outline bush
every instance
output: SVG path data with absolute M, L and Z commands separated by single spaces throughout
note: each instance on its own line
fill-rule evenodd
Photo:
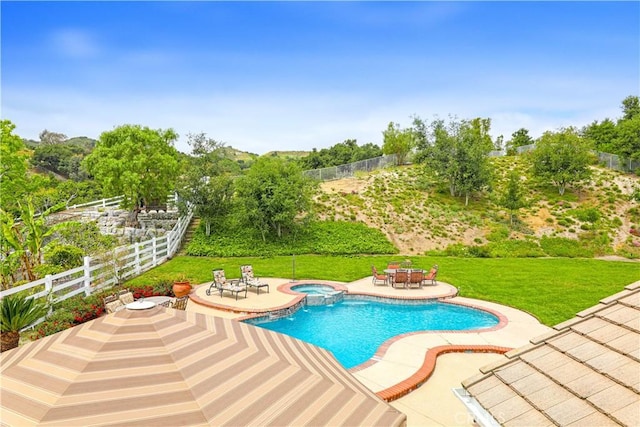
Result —
M 553 257 L 566 257 L 570 258 L 583 257 L 593 257 L 593 252 L 583 247 L 579 241 L 567 238 L 553 237 L 549 237 L 543 236 L 540 242 L 540 245 L 546 254 Z
M 63 267 L 64 270 L 71 269 L 77 267 L 82 266 L 84 253 L 80 248 L 70 245 L 53 245 L 52 247 L 48 247 L 44 255 L 47 263 Z
M 206 237 L 202 230 L 198 230 L 187 248 L 187 254 L 194 256 L 214 256 L 225 257 L 295 255 L 308 254 L 331 255 L 382 254 L 393 254 L 398 252 L 381 231 L 359 223 L 340 221 L 320 221 L 311 223 L 297 233 L 290 234 L 277 240 L 268 240 L 264 243 L 259 236 L 253 235 L 252 231 L 239 226 L 223 228 L 220 233 Z
M 576 218 L 580 220 L 580 221 L 593 223 L 597 222 L 600 218 L 601 214 L 599 210 L 595 208 L 586 208 L 582 209 L 577 209 L 573 212 Z
M 546 255 L 536 242 L 524 240 L 505 240 L 500 242 L 493 242 L 488 244 L 487 247 L 491 258 L 506 258 L 515 257 L 519 258 L 528 257 L 538 257 Z

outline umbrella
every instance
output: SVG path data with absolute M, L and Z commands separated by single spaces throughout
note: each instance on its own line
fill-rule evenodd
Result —
M 3 425 L 213 425 L 219 426 L 364 425 L 405 425 L 406 416 L 383 401 L 360 383 L 339 364 L 328 351 L 296 339 L 237 321 L 191 312 L 156 307 L 145 310 L 122 310 L 27 344 L 1 354 L 0 419 Z

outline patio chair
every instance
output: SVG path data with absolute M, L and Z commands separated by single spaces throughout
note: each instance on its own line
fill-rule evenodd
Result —
M 171 304 L 171 308 L 178 310 L 186 310 L 187 303 L 189 299 L 188 295 L 186 296 L 180 297 L 174 300 L 172 306 Z
M 125 305 L 118 298 L 114 293 L 102 299 L 103 301 L 106 313 L 109 314 L 114 313 L 121 310 L 125 308 Z
M 132 292 L 127 289 L 123 289 L 119 291 L 118 291 L 117 295 L 119 300 L 125 305 L 134 302 L 134 297 Z
M 248 286 L 256 289 L 258 296 L 261 288 L 267 288 L 267 292 L 269 293 L 269 285 L 266 283 L 260 281 L 259 278 L 254 276 L 252 265 L 244 265 L 240 267 L 241 271 L 241 282 Z
M 394 275 L 392 285 L 395 288 L 401 286 L 406 288 L 408 280 L 409 280 L 409 273 L 407 269 L 397 269 Z
M 240 279 L 227 279 L 224 270 L 220 269 L 216 269 L 218 270 L 213 270 L 213 282 L 207 290 L 205 294 L 210 295 L 212 289 L 216 289 L 220 294 L 221 298 L 226 290 L 234 295 L 235 295 L 237 301 L 239 293 L 244 292 L 244 296 L 246 299 L 247 291 L 247 286 L 240 283 Z
M 172 301 L 170 299 L 156 305 L 161 306 L 166 308 L 170 308 L 171 306 Z
M 387 265 L 387 269 L 399 269 L 400 267 L 400 266 L 399 262 L 389 262 Z
M 409 278 L 407 282 L 407 285 L 409 288 L 414 287 L 421 288 L 424 279 L 425 273 L 424 275 L 424 270 L 420 269 L 412 269 L 410 270 L 409 271 Z
M 424 276 L 423 280 L 423 284 L 429 284 L 431 281 L 430 285 L 437 285 L 436 277 L 438 272 L 438 265 L 434 265 L 430 270 L 428 274 Z
M 389 279 L 389 277 L 385 274 L 378 273 L 377 269 L 373 264 L 372 266 L 372 270 L 373 278 L 372 282 L 374 286 L 377 285 L 388 285 Z

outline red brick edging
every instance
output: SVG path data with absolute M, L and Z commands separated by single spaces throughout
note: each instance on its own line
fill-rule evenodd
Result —
M 503 354 L 513 349 L 512 348 L 485 345 L 445 345 L 431 348 L 427 352 L 423 363 L 419 370 L 408 378 L 386 389 L 380 391 L 375 394 L 387 402 L 395 400 L 407 394 L 416 389 L 428 380 L 435 370 L 436 360 L 439 355 L 448 353 L 459 352 L 494 353 Z

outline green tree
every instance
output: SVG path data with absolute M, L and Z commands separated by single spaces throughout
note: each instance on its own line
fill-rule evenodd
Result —
M 513 225 L 515 215 L 514 212 L 524 206 L 524 199 L 521 187 L 520 175 L 516 171 L 512 171 L 509 175 L 509 180 L 506 189 L 500 198 L 498 202 L 499 205 L 509 210 L 510 214 L 510 224 Z
M 180 199 L 192 205 L 196 216 L 200 217 L 205 226 L 205 233 L 208 237 L 211 233 L 212 226 L 221 226 L 228 214 L 232 211 L 234 202 L 233 198 L 234 188 L 231 172 L 239 172 L 239 166 L 231 160 L 226 157 L 226 151 L 223 144 L 207 137 L 204 133 L 188 135 L 188 143 L 192 148 L 192 156 L 188 162 L 188 166 L 183 175 L 178 193 Z
M 564 128 L 556 132 L 545 132 L 536 143 L 536 148 L 530 152 L 534 175 L 543 179 L 551 181 L 558 189 L 560 195 L 564 194 L 567 185 L 586 179 L 590 176 L 589 164 L 592 160 L 588 145 L 578 134 L 574 128 Z
M 3 260 L 2 270 L 5 271 L 19 264 L 21 276 L 31 281 L 38 279 L 36 268 L 43 262 L 43 250 L 53 233 L 66 227 L 65 222 L 49 225 L 47 219 L 50 214 L 63 208 L 63 205 L 57 205 L 46 210 L 40 214 L 36 214 L 32 203 L 29 199 L 24 205 L 19 203 L 20 213 L 20 220 L 15 222 L 12 215 L 0 209 L 0 228 L 2 235 L 0 242 L 2 253 L 6 255 L 7 261 Z M 16 276 L 14 271 L 7 277 L 3 277 L 3 286 L 7 288 L 11 284 L 4 281 Z M 16 258 L 20 263 L 15 263 Z
M 619 121 L 616 126 L 616 137 L 612 145 L 615 147 L 615 152 L 625 158 L 635 160 L 640 160 L 640 115 L 637 115 L 629 119 Z
M 415 128 L 422 148 L 416 155 L 433 174 L 448 182 L 451 196 L 464 196 L 467 204 L 471 193 L 478 191 L 489 186 L 491 178 L 491 170 L 489 164 L 489 154 L 494 147 L 488 132 L 490 128 L 490 120 L 477 118 L 470 121 L 466 120 L 461 121 L 452 118 L 448 124 L 442 119 L 436 119 L 429 126 L 421 125 Z
M 271 232 L 279 238 L 286 233 L 294 231 L 298 222 L 309 210 L 314 187 L 314 182 L 305 176 L 297 163 L 287 161 L 272 157 L 260 157 L 243 177 L 239 178 L 236 184 L 241 211 L 249 225 L 259 231 L 264 242 Z
M 16 212 L 17 208 L 17 202 L 22 199 L 28 191 L 28 182 L 27 178 L 28 162 L 29 155 L 21 138 L 13 133 L 15 126 L 10 120 L 0 120 L 0 208 L 10 212 Z
M 517 154 L 517 148 L 523 146 L 529 145 L 534 143 L 533 138 L 529 134 L 527 128 L 521 128 L 514 132 L 511 138 L 506 144 L 506 154 L 510 156 Z
M 638 96 L 628 96 L 622 101 L 622 105 L 623 115 L 622 120 L 629 120 L 640 115 L 640 100 Z
M 602 122 L 594 121 L 583 129 L 582 134 L 587 141 L 595 150 L 610 153 L 616 152 L 615 144 L 617 133 L 616 124 L 610 119 L 606 118 Z
M 6 296 L 0 300 L 0 346 L 1 344 L 0 353 L 14 348 L 19 346 L 20 331 L 45 315 L 47 311 L 47 305 L 19 294 L 15 294 Z
M 84 159 L 88 171 L 102 186 L 106 196 L 124 195 L 122 206 L 133 213 L 129 223 L 137 224 L 137 215 L 142 207 L 164 203 L 169 195 L 174 191 L 179 171 L 178 154 L 173 145 L 178 136 L 172 129 L 164 130 L 155 130 L 137 125 L 123 125 L 111 131 L 103 132 L 93 152 Z
M 414 137 L 412 128 L 401 129 L 399 125 L 393 122 L 390 122 L 387 128 L 383 133 L 384 142 L 382 148 L 383 153 L 388 155 L 392 154 L 396 154 L 396 161 L 398 165 L 405 164 L 408 155 L 414 146 Z

